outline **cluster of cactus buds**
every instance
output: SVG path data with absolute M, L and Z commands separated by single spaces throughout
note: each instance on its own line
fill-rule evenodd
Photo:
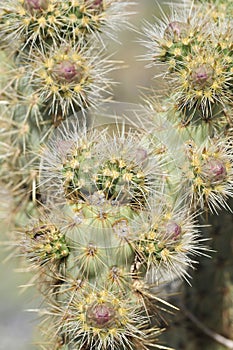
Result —
M 134 120 L 126 115 L 108 119 L 107 125 L 101 122 L 110 105 L 99 106 L 109 92 L 110 79 L 108 74 L 115 66 L 104 57 L 106 36 L 114 39 L 116 30 L 126 23 L 130 2 L 117 0 L 7 0 L 0 8 L 1 57 L 2 75 L 0 80 L 1 142 L 1 192 L 6 199 L 0 207 L 4 219 L 6 210 L 14 212 L 17 229 L 16 245 L 20 255 L 24 256 L 37 286 L 44 298 L 41 329 L 46 339 L 40 343 L 43 350 L 86 350 L 169 349 L 156 338 L 162 333 L 164 324 L 160 310 L 173 307 L 159 296 L 162 287 L 177 279 L 189 281 L 190 269 L 195 269 L 197 256 L 207 256 L 207 248 L 201 235 L 197 217 L 201 211 L 216 213 L 222 208 L 229 209 L 227 201 L 233 194 L 232 87 L 233 69 L 230 15 L 232 10 L 231 1 L 196 1 L 192 8 L 174 11 L 157 25 L 147 24 L 144 29 L 143 45 L 149 50 L 144 56 L 151 68 L 160 64 L 172 95 L 163 99 L 160 106 L 154 100 L 154 96 L 147 98 L 146 104 L 133 111 Z M 215 14 L 224 9 L 225 16 L 218 21 Z M 211 22 L 205 14 L 208 10 L 211 15 Z

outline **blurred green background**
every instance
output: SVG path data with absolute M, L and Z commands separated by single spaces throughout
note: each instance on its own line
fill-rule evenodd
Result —
M 35 326 L 38 322 L 38 316 L 34 313 L 27 312 L 26 309 L 32 309 L 39 306 L 38 292 L 32 288 L 21 294 L 19 286 L 24 284 L 29 281 L 29 276 L 24 273 L 19 273 L 14 270 L 21 267 L 20 262 L 17 258 L 12 258 L 4 263 L 3 260 L 10 254 L 3 248 L 1 252 L 0 277 L 0 350 L 31 350 L 37 348 L 33 344 L 33 339 L 35 331 Z M 157 79 L 154 83 L 151 80 L 155 72 L 150 69 L 144 69 L 146 61 L 139 61 L 138 56 L 143 55 L 144 49 L 138 42 L 139 34 L 143 19 L 153 23 L 153 16 L 159 16 L 159 6 L 161 5 L 166 11 L 167 5 L 162 1 L 155 2 L 155 0 L 137 0 L 131 10 L 138 12 L 131 17 L 130 21 L 136 29 L 135 31 L 123 30 L 120 34 L 120 43 L 113 43 L 109 44 L 109 53 L 115 53 L 112 59 L 124 60 L 123 68 L 116 71 L 111 74 L 113 80 L 119 82 L 114 88 L 113 95 L 114 99 L 118 101 L 133 103 L 137 103 L 142 102 L 140 97 L 144 90 L 139 87 L 147 88 L 153 85 L 155 89 L 161 86 Z M 2 232 L 0 241 L 4 241 L 5 237 L 4 233 L 6 229 L 1 225 Z

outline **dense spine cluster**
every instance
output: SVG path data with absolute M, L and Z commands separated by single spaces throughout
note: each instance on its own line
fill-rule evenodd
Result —
M 180 304 L 181 311 L 177 316 L 177 320 L 165 337 L 173 348 L 196 350 L 197 348 L 218 350 L 232 347 L 232 305 L 233 300 L 232 287 L 232 261 L 232 233 L 232 218 L 231 209 L 232 201 L 228 202 L 232 195 L 232 84 L 232 1 L 195 1 L 192 5 L 172 10 L 170 15 L 166 15 L 156 24 L 147 24 L 144 29 L 143 45 L 149 50 L 143 59 L 149 60 L 149 66 L 154 67 L 158 64 L 172 96 L 165 99 L 160 110 L 155 104 L 152 97 L 149 102 L 149 110 L 161 111 L 161 118 L 154 117 L 154 124 L 160 127 L 159 139 L 166 145 L 173 142 L 173 149 L 167 146 L 167 151 L 177 166 L 170 166 L 170 174 L 175 174 L 167 181 L 177 184 L 192 212 L 196 212 L 200 207 L 205 213 L 205 222 L 213 224 L 213 228 L 203 230 L 203 237 L 212 239 L 210 244 L 216 252 L 213 260 L 197 258 L 201 270 L 192 273 L 192 288 L 184 287 L 184 294 Z M 225 208 L 228 212 L 219 213 L 221 208 Z M 174 146 L 179 157 L 174 156 Z M 220 217 L 212 217 L 209 213 L 216 214 Z M 167 132 L 168 128 L 172 128 L 172 132 Z
M 161 291 L 175 280 L 189 282 L 191 272 L 197 265 L 197 260 L 205 259 L 209 253 L 199 222 L 200 213 L 217 215 L 222 208 L 229 210 L 228 198 L 233 197 L 233 165 L 232 110 L 233 85 L 231 1 L 197 1 L 191 6 L 178 7 L 156 24 L 146 24 L 142 41 L 147 51 L 143 57 L 152 70 L 159 65 L 169 94 L 157 104 L 153 95 L 144 99 L 145 103 L 133 112 L 134 119 L 124 114 L 104 124 L 101 119 L 109 108 L 109 104 L 102 105 L 109 93 L 110 80 L 108 74 L 114 67 L 114 63 L 105 58 L 106 38 L 114 38 L 116 30 L 126 23 L 131 2 L 116 0 L 7 0 L 0 8 L 1 58 L 0 101 L 0 138 L 1 145 L 0 194 L 5 198 L 0 207 L 0 218 L 13 217 L 12 226 L 17 227 L 16 244 L 19 255 L 23 255 L 43 298 L 41 330 L 45 338 L 40 345 L 43 350 L 128 350 L 170 349 L 157 340 L 164 329 L 164 309 L 174 308 L 159 296 Z

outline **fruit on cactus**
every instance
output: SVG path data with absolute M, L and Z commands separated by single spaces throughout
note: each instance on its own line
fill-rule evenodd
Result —
M 167 69 L 172 72 L 181 65 L 183 60 L 199 42 L 202 42 L 206 36 L 204 30 L 204 22 L 198 15 L 198 13 L 193 12 L 191 17 L 188 9 L 181 9 L 183 11 L 175 10 L 167 16 L 165 14 L 163 19 L 159 20 L 154 24 L 150 23 L 146 23 L 143 29 L 144 38 L 142 40 L 142 44 L 146 47 L 147 51 L 143 57 L 150 61 L 150 65 L 164 64 L 168 65 Z
M 180 225 L 178 225 L 175 221 L 171 220 L 169 221 L 168 222 L 166 226 L 166 234 L 167 236 L 172 238 L 174 240 L 178 239 L 180 235 L 182 230 Z
M 20 87 L 20 91 L 26 89 L 30 89 L 32 95 L 37 97 L 40 119 L 45 118 L 55 122 L 68 116 L 77 113 L 80 109 L 84 109 L 91 106 L 96 106 L 110 94 L 110 90 L 111 82 L 107 75 L 113 68 L 112 63 L 96 52 L 95 48 L 72 46 L 68 42 L 64 42 L 59 46 L 50 46 L 47 52 L 43 54 L 38 50 L 35 49 L 25 64 L 24 73 L 23 75 L 16 73 L 23 67 L 13 69 L 10 75 L 14 74 L 15 85 Z
M 203 166 L 202 171 L 204 175 L 204 177 L 210 181 L 211 182 L 220 183 L 227 178 L 227 173 L 226 166 L 222 160 L 214 158 L 209 158 Z
M 95 304 L 90 306 L 87 310 L 86 318 L 90 322 L 88 323 L 94 327 L 103 328 L 112 323 L 115 317 L 115 311 L 113 307 L 114 306 L 109 303 L 102 303 L 95 305 Z
M 230 51 L 224 54 L 220 51 L 213 48 L 209 51 L 208 47 L 204 52 L 203 52 L 202 48 L 193 51 L 183 59 L 182 67 L 177 70 L 175 75 L 172 79 L 174 83 L 174 89 L 176 92 L 175 98 L 181 110 L 187 109 L 195 111 L 199 108 L 203 119 L 209 119 L 213 117 L 217 108 L 221 111 L 228 102 L 232 93 L 230 81 L 231 79 L 231 63 L 229 59 Z

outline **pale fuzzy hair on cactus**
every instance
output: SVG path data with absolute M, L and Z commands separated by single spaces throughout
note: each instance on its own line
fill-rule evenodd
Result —
M 65 298 L 61 296 L 61 300 L 53 303 L 44 312 L 45 325 L 49 324 L 51 328 L 47 329 L 47 337 L 51 339 L 51 333 L 55 341 L 60 338 L 61 346 L 57 348 L 66 349 L 66 346 L 83 350 L 91 349 L 100 350 L 122 350 L 139 348 L 144 350 L 148 350 L 151 346 L 158 349 L 170 349 L 159 344 L 156 338 L 162 332 L 157 326 L 151 327 L 150 322 L 150 318 L 144 311 L 136 294 L 130 291 L 122 297 L 121 293 L 113 293 L 105 288 L 97 288 L 87 283 L 78 285 L 76 291 L 73 285 L 67 287 L 68 292 Z
M 155 148 L 153 142 L 147 134 L 131 127 L 126 131 L 126 125 L 117 126 L 113 124 L 103 126 L 103 129 L 91 129 L 83 128 L 78 130 L 74 122 L 66 122 L 58 130 L 56 136 L 51 139 L 42 156 L 40 175 L 41 179 L 42 193 L 53 193 L 55 202 L 56 199 L 64 202 L 64 195 L 72 202 L 83 200 L 88 202 L 89 197 L 98 191 L 102 192 L 107 200 L 113 200 L 119 204 L 131 204 L 136 206 L 147 205 L 147 198 L 153 194 L 160 194 L 161 184 L 164 180 L 165 173 L 163 167 L 163 160 L 156 156 Z M 115 132 L 110 129 L 115 127 Z M 74 197 L 72 201 L 72 194 Z
M 115 39 L 117 31 L 128 24 L 128 16 L 132 13 L 128 10 L 134 3 L 118 0 L 106 0 L 100 1 L 90 0 L 72 1 L 52 0 L 5 0 L 4 5 L 0 5 L 0 14 L 1 30 L 4 36 L 3 45 L 7 47 L 14 48 L 29 49 L 30 52 L 35 46 L 39 45 L 39 49 L 43 49 L 44 45 L 50 41 L 54 44 L 63 40 L 68 40 L 71 44 L 84 43 L 91 39 L 90 35 L 94 35 L 96 40 L 104 42 L 101 38 L 102 33 Z
M 199 207 L 203 209 L 209 208 L 211 212 L 216 213 L 222 208 L 230 209 L 227 203 L 227 199 L 233 196 L 233 166 L 232 162 L 233 152 L 233 142 L 231 137 L 223 136 L 220 138 L 209 139 L 201 145 L 197 145 L 192 141 L 186 143 L 186 157 L 189 162 L 185 162 L 183 169 L 183 185 L 187 192 L 187 197 L 195 208 Z

